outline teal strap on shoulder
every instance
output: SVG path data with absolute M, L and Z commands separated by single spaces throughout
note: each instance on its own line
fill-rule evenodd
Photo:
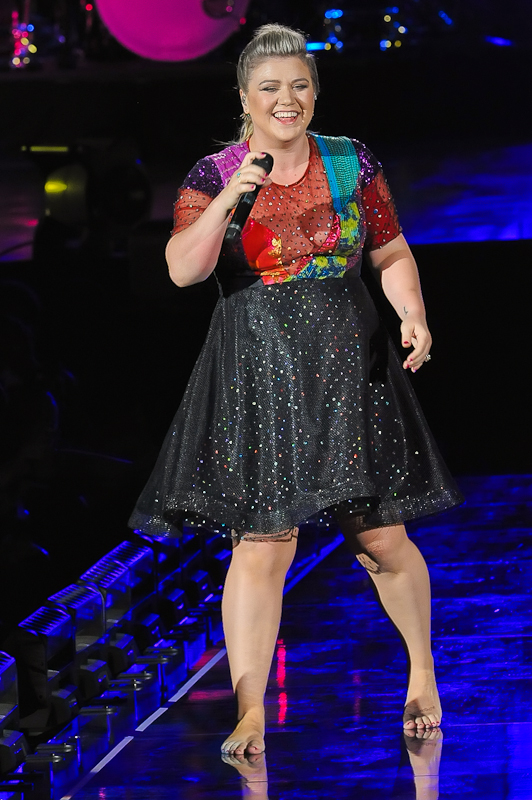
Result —
M 333 205 L 336 212 L 340 214 L 355 190 L 360 169 L 360 163 L 353 143 L 348 137 L 336 137 L 315 135 L 315 139 L 321 153 L 331 190 Z

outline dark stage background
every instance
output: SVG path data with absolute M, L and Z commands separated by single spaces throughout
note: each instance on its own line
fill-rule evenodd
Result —
M 67 584 L 124 537 L 130 509 L 149 472 L 199 350 L 217 294 L 212 281 L 180 291 L 166 277 L 163 250 L 170 229 L 171 200 L 160 214 L 135 217 L 118 219 L 113 226 L 65 227 L 48 220 L 36 228 L 33 258 L 0 258 L 3 387 L 2 418 L 0 582 L 4 596 L 3 625 L 6 630 L 32 611 L 47 595 Z M 530 14 L 523 2 L 519 24 L 511 23 L 495 4 L 474 3 L 455 36 L 428 27 L 411 46 L 389 53 L 379 49 L 379 26 L 369 12 L 378 6 L 351 3 L 352 19 L 346 13 L 346 52 L 318 53 L 322 90 L 313 127 L 321 133 L 352 135 L 367 143 L 383 162 L 393 164 L 397 185 L 391 183 L 401 213 L 401 196 L 411 202 L 408 162 L 476 153 L 481 148 L 530 145 Z M 68 162 L 72 155 L 20 153 L 24 145 L 63 145 L 96 154 L 117 141 L 143 169 L 155 197 L 158 183 L 177 185 L 195 161 L 234 135 L 239 109 L 234 84 L 236 52 L 254 25 L 269 19 L 305 25 L 303 7 L 294 3 L 293 15 L 275 5 L 252 3 L 246 28 L 216 52 L 192 63 L 154 63 L 129 55 L 107 36 L 101 47 L 69 61 L 53 51 L 33 70 L 0 72 L 0 155 L 8 167 L 0 180 L 2 209 L 9 207 L 18 167 L 23 174 L 30 162 L 42 183 L 53 168 Z M 530 472 L 529 361 L 531 239 L 515 238 L 496 241 L 421 242 L 415 246 L 434 338 L 433 359 L 413 380 L 432 428 L 453 472 L 458 475 Z M 318 37 L 325 7 L 318 3 L 309 17 Z M 498 47 L 484 38 L 498 34 L 514 44 Z M 108 208 L 101 197 L 86 200 Z M 395 319 L 384 309 L 395 335 Z

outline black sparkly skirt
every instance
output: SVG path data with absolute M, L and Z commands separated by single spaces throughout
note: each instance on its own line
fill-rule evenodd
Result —
M 149 535 L 176 535 L 183 525 L 220 532 L 242 531 L 269 536 L 289 529 L 319 513 L 347 504 L 356 510 L 365 529 L 403 522 L 452 507 L 463 500 L 442 459 L 393 346 L 362 280 L 348 272 L 344 278 L 307 279 L 266 286 L 254 285 L 218 300 L 205 343 L 151 476 L 138 501 L 129 524 Z

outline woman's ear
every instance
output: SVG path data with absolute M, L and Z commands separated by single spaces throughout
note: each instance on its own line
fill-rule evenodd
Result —
M 247 107 L 246 96 L 242 89 L 240 89 L 240 97 L 244 113 L 247 113 Z

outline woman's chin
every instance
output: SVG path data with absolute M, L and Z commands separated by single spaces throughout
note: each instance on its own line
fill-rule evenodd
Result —
M 305 136 L 306 132 L 306 127 L 300 123 L 294 124 L 279 123 L 275 121 L 272 126 L 270 134 L 273 140 L 277 140 L 281 146 L 288 143 L 291 143 Z

